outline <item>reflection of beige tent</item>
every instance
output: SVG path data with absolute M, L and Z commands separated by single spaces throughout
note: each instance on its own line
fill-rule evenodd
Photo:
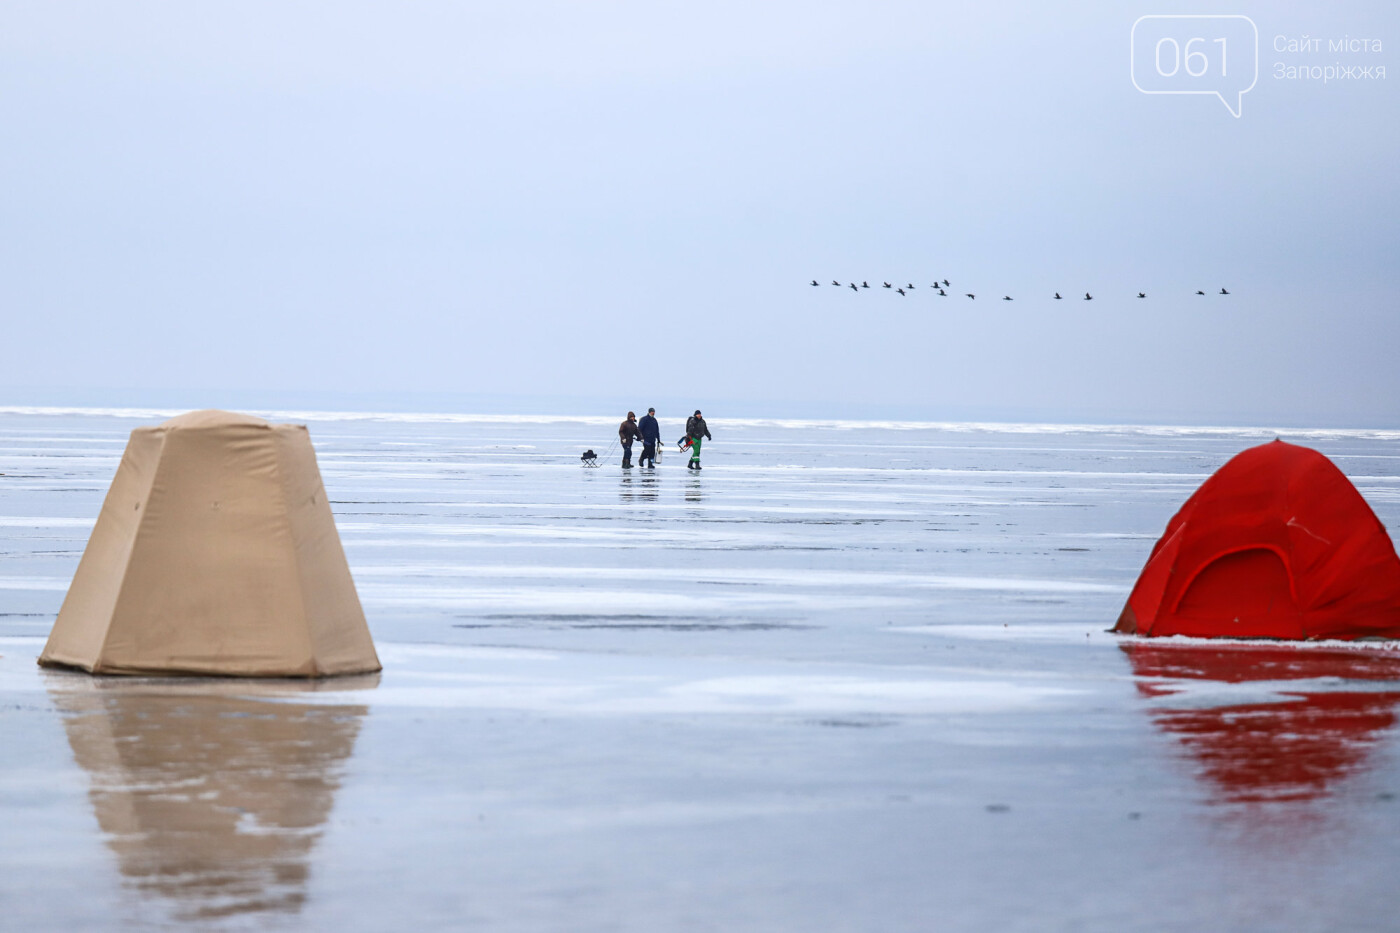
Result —
M 141 892 L 169 898 L 180 921 L 299 912 L 315 853 L 367 707 L 291 702 L 224 694 L 204 684 L 194 687 L 101 681 L 80 685 L 59 677 L 49 681 L 53 702 L 64 714 L 64 726 L 77 763 L 90 775 L 93 810 L 124 878 Z
M 306 428 L 217 411 L 200 411 L 134 430 L 40 662 L 45 665 L 78 667 L 96 673 L 182 673 L 258 676 L 319 676 L 376 671 L 380 666 L 341 546 Z

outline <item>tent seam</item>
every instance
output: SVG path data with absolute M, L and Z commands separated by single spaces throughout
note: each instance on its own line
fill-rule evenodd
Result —
M 98 673 L 109 641 L 112 636 L 123 596 L 127 588 L 132 558 L 150 514 L 150 504 L 153 491 L 164 467 L 164 450 L 169 437 L 169 431 L 160 428 L 160 442 L 156 457 L 156 465 L 144 490 L 141 516 L 133 533 L 122 567 L 121 579 L 104 632 L 93 662 L 93 673 Z
M 302 568 L 295 531 L 292 524 L 290 511 L 291 505 L 288 495 L 284 457 L 283 439 L 274 426 L 268 425 L 273 437 L 279 493 L 282 503 L 280 520 L 286 529 L 294 570 L 294 582 L 297 593 L 297 601 L 302 613 L 301 622 L 307 645 L 310 668 L 308 676 L 315 677 L 320 675 L 316 641 L 306 600 L 302 577 Z

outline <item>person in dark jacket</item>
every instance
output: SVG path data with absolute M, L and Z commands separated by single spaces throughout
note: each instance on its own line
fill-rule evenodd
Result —
M 652 468 L 656 466 L 655 462 L 657 445 L 660 438 L 659 424 L 655 416 L 655 408 L 649 408 L 646 415 L 640 419 L 638 426 L 644 446 L 638 462 L 641 467 L 647 466 L 649 461 Z
M 700 410 L 696 410 L 693 416 L 687 419 L 686 432 L 691 444 L 691 458 L 687 465 L 688 469 L 700 470 L 700 455 L 702 438 L 711 440 L 711 436 Z
M 626 418 L 619 427 L 619 438 L 622 448 L 622 468 L 631 469 L 631 451 L 633 442 L 641 436 L 634 412 L 629 411 Z

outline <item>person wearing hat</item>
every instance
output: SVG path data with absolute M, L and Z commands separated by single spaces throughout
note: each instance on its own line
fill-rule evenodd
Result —
M 646 414 L 639 421 L 638 426 L 643 444 L 643 448 L 638 462 L 639 466 L 646 467 L 649 461 L 652 468 L 656 467 L 656 455 L 657 445 L 660 439 L 659 425 L 655 415 L 655 408 L 649 408 Z
M 641 436 L 636 420 L 636 416 L 634 412 L 629 411 L 625 420 L 619 426 L 619 438 L 622 449 L 622 461 L 621 466 L 625 469 L 630 469 L 632 465 L 631 460 L 631 451 L 634 440 Z
M 692 417 L 687 419 L 686 432 L 691 444 L 691 458 L 687 465 L 688 469 L 701 470 L 700 455 L 702 438 L 711 439 L 706 423 L 702 416 L 701 411 L 697 409 Z

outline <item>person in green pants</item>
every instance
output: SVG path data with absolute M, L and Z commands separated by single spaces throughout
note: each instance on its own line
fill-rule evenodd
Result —
M 691 458 L 687 465 L 688 469 L 700 470 L 700 455 L 702 439 L 712 439 L 706 423 L 702 416 L 701 411 L 697 409 L 692 417 L 687 418 L 686 431 L 691 443 Z

